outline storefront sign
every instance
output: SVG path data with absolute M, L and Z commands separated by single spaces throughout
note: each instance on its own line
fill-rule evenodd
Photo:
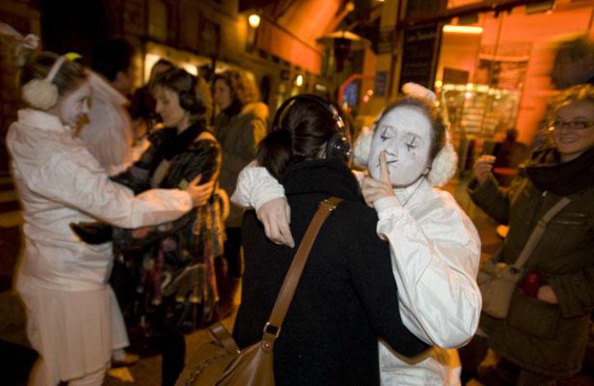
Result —
M 441 24 L 433 23 L 433 24 L 407 29 L 404 33 L 403 55 L 399 86 L 409 82 L 415 82 L 432 90 L 433 87 L 441 37 Z

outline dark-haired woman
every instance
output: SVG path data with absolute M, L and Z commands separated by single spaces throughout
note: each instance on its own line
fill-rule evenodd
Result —
M 279 130 L 274 131 L 263 140 L 258 149 L 258 162 L 280 179 L 291 207 L 291 227 L 296 243 L 300 242 L 320 202 L 330 196 L 336 196 L 344 199 L 323 226 L 315 242 L 275 347 L 275 380 L 278 385 L 375 385 L 380 383 L 377 339 L 381 339 L 394 350 L 405 356 L 415 356 L 428 348 L 405 328 L 400 317 L 396 283 L 393 278 L 388 244 L 380 240 L 375 233 L 376 213 L 364 204 L 360 189 L 345 160 L 345 154 L 334 155 L 327 145 L 347 128 L 339 128 L 330 104 L 303 97 L 297 99 L 282 112 Z M 242 299 L 234 329 L 234 335 L 240 347 L 245 347 L 262 338 L 262 331 L 296 250 L 270 243 L 254 212 L 247 212 L 242 227 L 246 267 L 242 288 Z
M 225 199 L 213 193 L 207 204 L 198 208 L 173 223 L 161 224 L 157 227 L 132 230 L 116 229 L 114 239 L 115 246 L 123 250 L 141 249 L 143 257 L 138 291 L 142 294 L 145 317 L 162 337 L 159 341 L 163 350 L 163 385 L 173 385 L 184 364 L 185 343 L 183 335 L 217 320 L 216 306 L 219 299 L 215 273 L 215 259 L 221 255 L 223 246 Z M 156 100 L 156 111 L 161 115 L 165 128 L 149 135 L 150 146 L 140 159 L 129 170 L 113 179 L 130 187 L 137 193 L 154 187 L 167 188 L 182 187 L 199 174 L 204 181 L 218 181 L 221 159 L 221 149 L 215 138 L 207 129 L 206 114 L 211 103 L 208 87 L 197 78 L 182 69 L 173 68 L 157 75 L 151 84 L 151 89 Z
M 258 101 L 259 92 L 254 82 L 245 72 L 229 70 L 214 76 L 214 100 L 220 111 L 214 120 L 214 133 L 221 145 L 223 154 L 220 183 L 222 188 L 230 196 L 234 191 L 238 174 L 255 156 L 255 147 L 266 134 L 267 130 L 268 108 L 265 104 Z M 235 296 L 238 291 L 243 269 L 241 253 L 241 237 L 240 230 L 243 213 L 243 209 L 232 204 L 226 223 L 225 262 L 226 267 L 221 267 L 221 275 L 224 279 L 221 294 L 221 303 L 218 311 L 224 315 L 231 313 Z

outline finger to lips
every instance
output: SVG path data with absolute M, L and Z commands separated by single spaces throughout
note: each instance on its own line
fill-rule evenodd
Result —
M 390 181 L 390 174 L 387 162 L 386 156 L 386 152 L 382 151 L 380 154 L 380 180 L 388 182 Z

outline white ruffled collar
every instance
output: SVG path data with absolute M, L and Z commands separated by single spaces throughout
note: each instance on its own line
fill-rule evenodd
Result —
M 43 111 L 30 108 L 26 108 L 18 111 L 18 122 L 25 125 L 34 127 L 44 131 L 49 131 L 66 132 L 71 131 L 69 126 L 63 125 L 60 119 L 55 115 Z

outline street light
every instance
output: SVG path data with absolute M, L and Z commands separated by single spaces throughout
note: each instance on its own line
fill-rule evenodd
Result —
M 255 29 L 259 26 L 260 22 L 260 16 L 257 14 L 250 14 L 248 18 L 248 22 L 251 28 Z
M 250 28 L 249 27 L 248 34 L 248 52 L 252 52 L 253 51 L 255 47 L 256 35 L 256 31 L 258 27 L 260 24 L 261 19 L 259 15 L 257 13 L 253 13 L 248 16 L 248 24 Z

